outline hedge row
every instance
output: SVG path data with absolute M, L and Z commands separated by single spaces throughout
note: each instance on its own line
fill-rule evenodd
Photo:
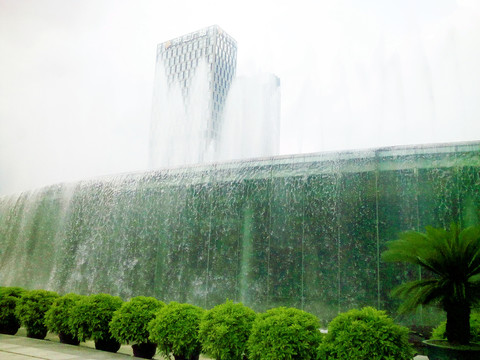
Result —
M 299 309 L 280 307 L 258 314 L 242 304 L 227 301 L 207 311 L 194 305 L 173 302 L 166 304 L 152 297 L 137 296 L 126 302 L 117 297 L 106 294 L 98 294 L 86 296 L 71 294 L 60 296 L 54 292 L 42 290 L 27 290 L 11 288 L 0 288 L 0 333 L 15 334 L 21 324 L 27 328 L 27 336 L 44 338 L 48 330 L 59 335 L 60 341 L 75 344 L 90 339 L 94 341 L 97 349 L 116 352 L 122 344 L 131 344 L 136 357 L 153 358 L 158 346 L 159 352 L 168 357 L 173 354 L 176 360 L 198 359 L 201 352 L 216 360 L 262 360 L 285 359 L 321 360 L 326 359 L 412 359 L 412 349 L 408 342 L 408 329 L 395 324 L 384 312 L 369 307 L 341 314 L 329 324 L 327 336 L 321 333 L 319 320 L 313 315 Z

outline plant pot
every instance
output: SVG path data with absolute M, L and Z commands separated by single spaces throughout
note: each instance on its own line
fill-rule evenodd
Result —
M 106 351 L 110 352 L 115 353 L 120 349 L 121 344 L 113 338 L 109 338 L 109 339 L 96 340 L 95 343 L 95 348 L 98 350 Z
M 468 345 L 454 345 L 450 344 L 445 340 L 425 340 L 424 343 L 427 348 L 427 353 L 429 360 L 476 360 L 480 359 L 480 344 L 472 343 Z
M 39 339 L 43 339 L 46 337 L 48 330 L 47 328 L 41 329 L 36 328 L 30 329 L 32 328 L 27 328 L 27 337 L 32 338 Z
M 1 334 L 14 335 L 17 333 L 19 328 L 20 328 L 20 324 L 19 321 L 15 320 L 9 320 L 11 321 L 6 321 L 6 323 L 1 326 L 0 327 L 0 332 Z
M 58 335 L 61 343 L 73 345 L 78 345 L 80 344 L 80 340 L 77 337 L 70 334 L 68 334 L 60 332 Z
M 154 356 L 156 352 L 157 344 L 151 343 L 152 342 L 147 342 L 145 343 L 141 343 L 132 345 L 133 355 L 136 357 L 144 358 L 146 359 L 150 359 Z
M 175 355 L 174 353 L 174 356 L 175 360 L 199 360 L 199 354 L 193 355 L 191 357 L 187 357 L 182 355 Z

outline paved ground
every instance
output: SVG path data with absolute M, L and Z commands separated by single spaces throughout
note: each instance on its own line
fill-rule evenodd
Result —
M 101 359 L 105 360 L 109 359 L 128 360 L 132 355 L 121 353 L 114 354 L 102 351 L 98 351 L 86 346 L 76 346 L 63 344 L 49 340 L 41 340 L 18 336 L 13 336 L 0 334 L 0 360 L 33 360 L 37 359 L 48 360 L 70 360 L 81 359 L 86 360 Z
M 68 345 L 60 343 L 57 335 L 52 333 L 48 333 L 46 338 L 42 340 L 27 338 L 25 329 L 21 328 L 15 336 L 0 334 L 0 360 L 81 360 L 127 360 L 132 359 L 133 355 L 131 346 L 123 345 L 117 353 L 112 353 L 96 350 L 94 347 L 94 342 L 90 341 L 82 343 L 78 346 Z M 164 360 L 166 359 L 157 353 L 153 359 L 156 360 Z M 212 360 L 206 357 L 200 356 L 200 360 Z
M 45 340 L 32 339 L 24 336 L 18 335 L 13 336 L 0 334 L 0 360 L 81 360 L 127 360 L 132 357 L 131 347 L 127 346 L 122 346 L 119 353 L 112 353 L 95 350 L 90 342 L 86 344 L 83 343 L 79 346 L 68 345 L 59 343 L 53 335 L 49 335 Z M 414 360 L 429 360 L 424 356 L 417 356 Z M 158 354 L 153 359 L 163 359 Z

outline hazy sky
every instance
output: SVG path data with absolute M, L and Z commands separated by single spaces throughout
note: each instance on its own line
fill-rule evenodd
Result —
M 60 182 L 106 174 L 146 169 L 148 161 L 148 138 L 152 100 L 156 47 L 159 43 L 216 23 L 238 41 L 237 74 L 275 73 L 282 81 L 281 153 L 293 153 L 433 142 L 480 140 L 480 0 L 415 0 L 265 1 L 261 0 L 223 1 L 85 0 L 0 0 L 0 195 Z

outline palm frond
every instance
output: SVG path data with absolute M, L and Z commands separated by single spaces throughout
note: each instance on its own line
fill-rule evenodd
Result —
M 440 291 L 438 284 L 438 280 L 434 279 L 425 279 L 423 280 L 417 280 L 405 283 L 399 286 L 392 291 L 393 296 L 403 299 L 404 301 L 399 310 L 401 314 L 415 309 L 420 305 L 426 305 L 436 300 Z
M 382 260 L 388 262 L 400 262 L 418 265 L 434 274 L 434 278 L 409 282 L 399 286 L 393 291 L 393 295 L 398 296 L 404 300 L 400 311 L 409 311 L 420 305 L 425 305 L 437 300 L 441 302 L 445 300 L 449 302 L 456 301 L 471 303 L 478 300 L 480 295 L 480 226 L 470 227 L 462 230 L 458 225 L 452 223 L 449 230 L 427 227 L 425 233 L 410 231 L 405 232 L 400 235 L 398 240 L 387 242 L 387 250 L 382 253 Z
M 423 251 L 430 243 L 427 237 L 422 233 L 413 231 L 410 231 L 400 234 L 400 239 L 388 242 L 387 243 L 388 250 L 384 251 L 382 254 L 382 260 L 389 262 L 405 262 L 414 264 L 418 264 L 418 258 L 421 257 Z

